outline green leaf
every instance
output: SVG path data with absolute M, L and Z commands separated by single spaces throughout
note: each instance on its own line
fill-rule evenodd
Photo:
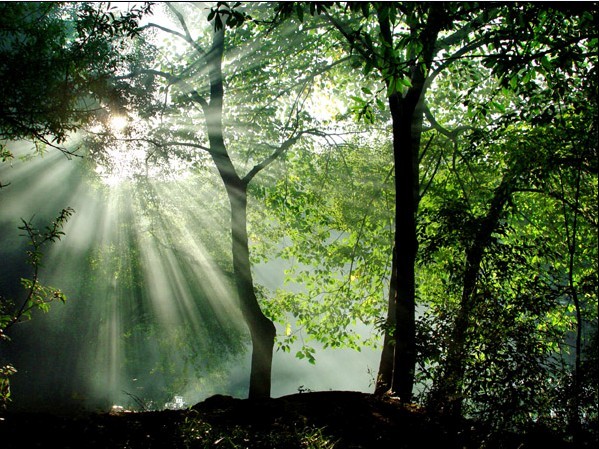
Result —
M 216 31 L 223 29 L 223 24 L 220 13 L 219 15 L 218 13 L 215 18 L 214 26 Z
M 391 77 L 388 83 L 387 92 L 387 96 L 390 97 L 397 93 L 397 82 L 396 78 L 392 77 Z

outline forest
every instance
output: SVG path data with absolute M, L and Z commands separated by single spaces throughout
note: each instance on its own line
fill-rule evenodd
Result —
M 0 2 L 0 417 L 0 447 L 345 448 L 475 448 L 594 447 L 599 440 L 598 305 L 599 286 L 598 5 L 593 2 Z

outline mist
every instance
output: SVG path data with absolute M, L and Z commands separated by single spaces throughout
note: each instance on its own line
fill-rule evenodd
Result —
M 31 149 L 23 143 L 11 147 L 17 157 L 12 165 L 2 165 L 0 177 L 11 184 L 1 192 L 3 212 L 0 221 L 2 233 L 0 287 L 6 297 L 24 298 L 19 279 L 31 276 L 31 267 L 26 264 L 27 240 L 17 228 L 22 218 L 43 229 L 64 206 L 76 210 L 64 229 L 65 237 L 45 248 L 40 283 L 61 289 L 68 297 L 66 304 L 52 304 L 48 313 L 34 312 L 31 320 L 14 325 L 7 333 L 12 340 L 2 345 L 1 363 L 11 363 L 18 371 L 11 379 L 12 401 L 8 407 L 18 410 L 108 411 L 115 405 L 133 409 L 164 409 L 174 396 L 182 396 L 186 404 L 193 404 L 217 393 L 246 398 L 249 379 L 249 337 L 235 301 L 234 285 L 227 267 L 229 242 L 225 208 L 220 202 L 219 186 L 202 181 L 205 198 L 193 207 L 172 203 L 173 209 L 182 213 L 168 222 L 164 207 L 175 198 L 167 183 L 131 183 L 107 187 L 85 168 L 85 159 L 68 159 L 56 151 L 24 161 L 19 156 L 31 155 Z M 295 357 L 300 341 L 288 352 L 274 350 L 272 396 L 277 397 L 304 391 L 337 390 L 372 391 L 379 355 L 377 349 L 365 348 L 360 352 L 348 349 L 324 349 L 316 342 L 307 342 L 316 349 L 314 365 Z M 285 263 L 272 260 L 254 267 L 256 283 L 271 288 L 283 287 Z M 364 327 L 355 331 L 369 333 L 374 330 Z M 203 229 L 194 235 L 191 226 Z M 278 326 L 279 336 L 286 330 Z

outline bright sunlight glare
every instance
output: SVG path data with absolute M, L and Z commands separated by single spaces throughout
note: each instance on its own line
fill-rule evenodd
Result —
M 128 117 L 120 115 L 116 115 L 112 117 L 111 117 L 109 121 L 109 125 L 110 129 L 114 132 L 121 132 L 125 130 L 129 123 Z
M 165 180 L 178 180 L 186 178 L 189 174 L 189 164 L 175 155 L 170 155 L 157 158 L 154 149 L 142 138 L 152 127 L 153 123 L 142 120 L 134 114 L 122 115 L 115 114 L 109 117 L 103 125 L 99 125 L 92 129 L 101 145 L 101 151 L 105 157 L 99 158 L 96 162 L 95 172 L 103 183 L 110 187 L 116 187 L 126 182 L 141 177 Z M 103 140 L 109 136 L 108 142 Z

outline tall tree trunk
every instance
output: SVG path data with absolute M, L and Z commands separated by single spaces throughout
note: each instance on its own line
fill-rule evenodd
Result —
M 386 393 L 390 390 L 392 385 L 393 371 L 395 349 L 394 332 L 396 325 L 396 311 L 397 293 L 396 291 L 397 267 L 394 247 L 391 271 L 388 300 L 387 316 L 385 324 L 383 346 L 375 388 L 375 395 L 382 395 Z
M 396 303 L 395 314 L 396 326 L 394 334 L 395 342 L 394 362 L 392 382 L 392 391 L 399 396 L 402 401 L 409 402 L 412 397 L 416 361 L 415 320 L 415 263 L 417 248 L 416 225 L 417 200 L 418 166 L 417 162 L 420 133 L 412 134 L 412 124 L 418 100 L 417 94 L 413 91 L 412 94 L 401 99 L 398 94 L 392 95 L 389 100 L 393 125 L 396 194 L 395 235 L 394 258 L 397 262 L 396 269 L 396 281 L 394 287 L 396 294 Z
M 252 341 L 252 356 L 249 391 L 249 399 L 270 397 L 271 387 L 271 373 L 274 341 L 276 333 L 274 323 L 262 313 L 255 294 L 251 270 L 247 229 L 247 182 L 241 179 L 237 173 L 228 154 L 224 141 L 222 120 L 223 94 L 222 58 L 224 49 L 224 28 L 215 32 L 212 48 L 207 56 L 210 80 L 210 101 L 205 107 L 205 112 L 211 155 L 226 189 L 231 209 L 231 223 L 233 267 L 240 307 Z
M 395 211 L 395 236 L 392 273 L 396 277 L 390 288 L 390 298 L 395 298 L 395 317 L 393 374 L 391 381 L 391 392 L 399 396 L 402 402 L 411 402 L 415 377 L 416 355 L 415 309 L 416 305 L 415 265 L 418 246 L 416 228 L 419 197 L 419 154 L 423 120 L 423 109 L 425 90 L 425 82 L 431 65 L 438 33 L 445 19 L 442 14 L 442 7 L 431 4 L 426 22 L 421 28 L 417 25 L 411 31 L 415 42 L 419 42 L 421 47 L 407 54 L 407 60 L 414 60 L 414 65 L 410 78 L 411 86 L 403 96 L 396 92 L 392 92 L 388 99 L 392 119 L 396 198 Z M 384 58 L 386 67 L 380 67 L 383 72 L 395 73 L 399 75 L 402 71 L 396 67 L 401 61 L 393 49 L 395 48 L 387 6 L 383 4 L 378 8 L 378 19 L 382 38 L 385 43 Z M 420 20 L 414 10 L 415 15 L 408 20 L 416 25 Z M 387 375 L 381 371 L 381 378 Z M 388 369 L 387 364 L 382 367 Z
M 582 317 L 581 306 L 575 281 L 574 273 L 575 269 L 575 260 L 577 244 L 578 218 L 580 195 L 582 168 L 582 159 L 580 159 L 579 164 L 577 168 L 572 222 L 570 225 L 565 200 L 566 196 L 564 186 L 564 181 L 560 173 L 560 182 L 563 199 L 562 204 L 568 251 L 568 275 L 569 293 L 572 299 L 575 311 L 576 328 L 574 369 L 572 379 L 572 391 L 570 395 L 569 414 L 569 424 L 570 432 L 573 437 L 574 444 L 578 444 L 581 436 L 581 428 L 580 405 L 581 395 L 582 331 Z

